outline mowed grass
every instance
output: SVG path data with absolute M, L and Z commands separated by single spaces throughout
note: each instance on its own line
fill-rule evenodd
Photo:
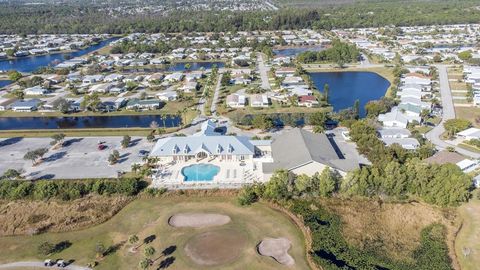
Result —
M 238 207 L 233 198 L 217 197 L 202 198 L 180 196 L 182 197 L 148 198 L 138 199 L 128 205 L 110 220 L 100 225 L 87 229 L 73 232 L 61 233 L 49 233 L 33 236 L 0 237 L 0 263 L 27 260 L 42 260 L 46 257 L 37 255 L 37 247 L 44 241 L 55 243 L 63 241 L 69 241 L 73 244 L 61 253 L 55 254 L 52 258 L 74 259 L 77 265 L 85 265 L 95 259 L 95 245 L 100 242 L 106 247 L 120 245 L 119 249 L 103 258 L 97 269 L 137 269 L 139 261 L 143 258 L 143 246 L 139 248 L 139 252 L 133 254 L 129 252 L 131 245 L 126 242 L 130 235 L 136 234 L 141 240 L 154 234 L 155 239 L 151 244 L 157 251 L 153 258 L 158 259 L 152 269 L 156 269 L 164 258 L 160 258 L 160 252 L 171 246 L 176 246 L 176 251 L 171 255 L 175 257 L 174 263 L 168 269 L 291 269 L 279 264 L 271 258 L 258 255 L 256 251 L 256 245 L 265 237 L 287 237 L 292 243 L 292 247 L 289 252 L 296 261 L 294 269 L 308 269 L 303 234 L 287 216 L 260 203 L 247 207 Z M 188 240 L 197 234 L 213 229 L 209 228 L 196 229 L 188 228 L 174 228 L 168 225 L 168 218 L 174 214 L 184 212 L 204 212 L 225 214 L 231 216 L 232 222 L 220 228 L 233 229 L 246 233 L 247 241 L 247 248 L 242 251 L 238 260 L 230 264 L 216 267 L 201 267 L 193 263 L 185 254 L 183 250 Z
M 455 107 L 456 118 L 459 119 L 465 119 L 470 121 L 474 127 L 480 127 L 480 123 L 478 123 L 474 120 L 480 117 L 480 108 L 474 107 Z
M 455 243 L 455 250 L 462 270 L 474 270 L 479 269 L 480 263 L 480 201 L 477 199 L 472 199 L 469 203 L 465 204 L 458 208 L 458 212 L 459 216 L 462 220 L 462 226 L 457 236 Z M 464 250 L 468 251 L 464 254 Z

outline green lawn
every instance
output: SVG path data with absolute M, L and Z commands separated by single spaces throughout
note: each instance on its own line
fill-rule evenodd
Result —
M 157 251 L 154 259 L 158 257 L 160 252 L 170 246 L 176 246 L 176 251 L 172 254 L 176 259 L 169 269 L 291 269 L 279 264 L 271 258 L 258 255 L 256 251 L 256 245 L 265 237 L 287 237 L 292 243 L 292 247 L 289 252 L 294 258 L 296 263 L 294 269 L 309 269 L 307 265 L 303 234 L 289 218 L 261 203 L 246 207 L 237 206 L 233 198 L 217 197 L 204 198 L 183 196 L 183 197 L 149 198 L 138 199 L 128 205 L 110 220 L 100 225 L 85 230 L 63 233 L 48 233 L 32 236 L 0 237 L 0 262 L 4 263 L 22 260 L 42 260 L 46 257 L 37 255 L 37 247 L 44 241 L 55 243 L 63 241 L 70 241 L 73 245 L 60 253 L 55 255 L 51 258 L 75 259 L 75 264 L 83 265 L 95 259 L 95 246 L 99 241 L 107 247 L 117 245 L 127 240 L 130 235 L 135 234 L 141 239 L 155 234 L 155 239 L 151 244 Z M 247 237 L 247 248 L 242 251 L 238 260 L 228 265 L 204 268 L 195 265 L 184 253 L 184 246 L 190 238 L 202 232 L 213 230 L 209 228 L 196 229 L 188 228 L 174 228 L 168 225 L 169 216 L 182 212 L 206 212 L 226 214 L 233 220 L 220 228 L 232 229 L 244 232 Z M 130 244 L 126 243 L 116 250 L 101 260 L 98 269 L 137 269 L 139 261 L 143 258 L 143 246 L 136 255 L 129 252 Z M 152 269 L 156 269 L 163 258 L 160 258 Z
M 462 270 L 476 270 L 480 264 L 480 201 L 476 198 L 470 201 L 469 203 L 465 204 L 458 208 L 458 214 L 462 221 L 462 225 L 461 229 L 458 233 L 455 243 L 455 251 Z M 469 251 L 469 255 L 465 256 L 464 249 Z M 478 193 L 476 191 L 475 197 Z

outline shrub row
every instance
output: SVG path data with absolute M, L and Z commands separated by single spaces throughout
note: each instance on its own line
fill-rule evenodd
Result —
M 0 181 L 0 199 L 12 200 L 27 199 L 42 200 L 55 198 L 67 201 L 77 199 L 85 196 L 89 194 L 110 195 L 117 194 L 132 196 L 137 194 L 147 186 L 147 183 L 137 178 L 125 178 L 120 180 L 102 179 L 74 180 L 41 180 L 37 181 L 5 180 Z

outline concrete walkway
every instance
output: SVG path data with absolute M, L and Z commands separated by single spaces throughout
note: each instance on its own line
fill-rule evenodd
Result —
M 457 152 L 466 156 L 473 158 L 480 158 L 480 154 L 473 152 L 467 150 L 454 145 L 448 143 L 440 139 L 440 136 L 445 132 L 444 123 L 448 120 L 455 119 L 455 111 L 448 78 L 447 67 L 443 65 L 438 65 L 437 67 L 439 74 L 440 89 L 443 112 L 442 120 L 439 125 L 432 129 L 430 132 L 426 133 L 426 138 L 430 141 L 437 146 L 438 149 L 442 150 L 448 147 L 454 147 Z
M 69 265 L 63 268 L 57 267 L 45 267 L 43 262 L 27 261 L 23 261 L 25 262 L 17 262 L 5 264 L 0 264 L 0 269 L 15 269 L 15 268 L 27 270 L 31 268 L 32 269 L 39 269 L 37 268 L 44 269 L 56 269 L 77 270 L 92 270 L 91 268 L 78 266 L 76 265 Z

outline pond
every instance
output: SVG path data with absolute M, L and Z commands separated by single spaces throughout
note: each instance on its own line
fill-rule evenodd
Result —
M 72 116 L 64 117 L 0 117 L 0 130 L 12 130 L 35 129 L 70 129 L 93 128 L 148 128 L 154 120 L 161 127 L 175 127 L 180 125 L 182 119 L 178 116 L 146 115 L 122 115 L 120 116 L 84 116 L 76 117 Z
M 319 45 L 317 46 L 310 46 L 294 47 L 290 47 L 278 49 L 274 49 L 273 52 L 276 56 L 289 57 L 295 56 L 299 54 L 300 53 L 307 51 L 320 51 L 325 49 L 325 47 Z
M 364 117 L 366 114 L 364 107 L 369 101 L 378 100 L 385 95 L 386 92 L 390 85 L 389 81 L 376 73 L 370 72 L 320 72 L 316 73 L 310 73 L 311 78 L 316 87 L 322 92 L 325 84 L 329 84 L 329 103 L 333 106 L 333 110 L 337 112 L 341 110 L 353 107 L 356 100 L 359 100 L 360 104 L 360 117 Z
M 77 51 L 66 53 L 58 53 L 42 55 L 34 56 L 20 57 L 10 60 L 4 60 L 0 61 L 0 70 L 16 70 L 20 72 L 33 72 L 41 67 L 45 67 L 51 65 L 53 66 L 53 62 L 61 62 L 65 61 L 67 57 L 73 58 L 82 56 L 99 49 L 107 45 L 111 42 L 119 38 L 110 38 L 88 47 Z

